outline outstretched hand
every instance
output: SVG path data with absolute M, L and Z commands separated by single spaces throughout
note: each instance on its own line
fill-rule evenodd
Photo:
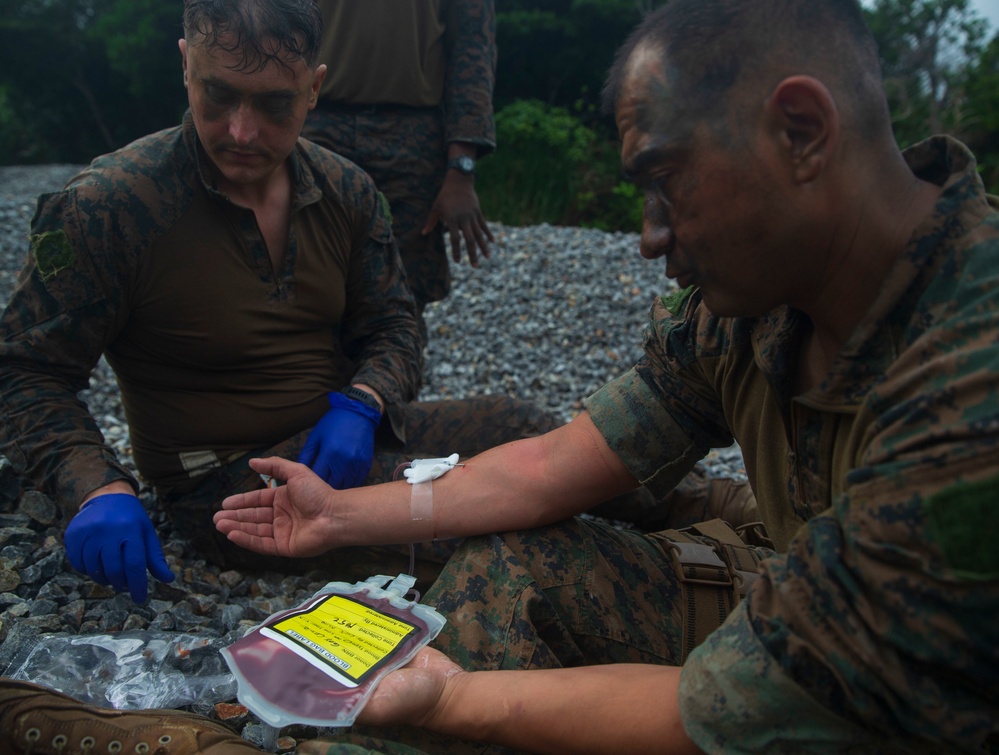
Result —
M 336 492 L 306 466 L 277 457 L 250 460 L 251 469 L 287 483 L 282 486 L 257 490 L 228 497 L 222 503 L 222 510 L 214 514 L 214 522 L 217 529 L 236 545 L 262 554 L 289 557 L 304 557 L 318 555 L 327 551 L 334 545 L 327 536 L 334 513 L 333 501 Z

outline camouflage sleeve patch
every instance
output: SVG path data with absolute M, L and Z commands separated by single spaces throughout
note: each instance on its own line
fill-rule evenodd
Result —
M 33 257 L 42 280 L 47 281 L 60 271 L 66 269 L 74 264 L 76 256 L 65 231 L 60 229 L 32 235 L 29 240 L 30 253 Z
M 999 546 L 992 537 L 982 537 L 982 532 L 999 535 L 999 475 L 982 480 L 971 482 L 959 482 L 927 498 L 924 505 L 927 519 L 927 532 L 929 539 L 937 544 L 945 561 L 958 577 L 970 580 L 994 580 L 999 577 Z
M 378 191 L 378 195 L 383 213 L 387 219 L 390 226 L 392 225 L 392 214 L 390 204 L 383 192 Z

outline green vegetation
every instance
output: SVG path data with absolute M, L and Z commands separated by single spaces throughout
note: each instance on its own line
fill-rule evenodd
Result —
M 932 134 L 949 133 L 964 141 L 976 155 L 983 180 L 993 193 L 999 194 L 999 32 L 992 30 L 991 42 L 987 42 L 987 24 L 972 11 L 968 0 L 874 0 L 867 15 L 880 49 L 885 83 L 897 138 L 904 148 Z
M 482 161 L 478 186 L 486 216 L 513 225 L 548 223 L 635 231 L 641 226 L 641 196 L 620 176 L 617 139 L 611 119 L 599 112 L 599 91 L 616 49 L 643 14 L 667 0 L 504 0 L 497 2 L 498 76 L 495 97 L 499 151 Z M 177 124 L 186 106 L 176 42 L 180 35 L 181 0 L 7 0 L 0 22 L 0 164 L 84 162 L 144 134 Z M 999 35 L 974 14 L 967 0 L 868 0 L 868 16 L 882 51 L 886 85 L 897 136 L 904 147 L 933 133 L 950 133 L 968 143 L 980 160 L 982 178 L 994 193 L 999 193 Z

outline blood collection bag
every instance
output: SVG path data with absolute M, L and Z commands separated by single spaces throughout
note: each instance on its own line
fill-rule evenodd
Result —
M 299 607 L 276 613 L 221 652 L 238 683 L 238 700 L 269 726 L 281 727 L 294 723 L 322 726 L 350 726 L 384 675 L 406 663 L 440 632 L 446 620 L 433 608 L 403 598 L 416 581 L 412 576 L 400 575 L 396 578 L 380 575 L 359 583 L 330 582 Z

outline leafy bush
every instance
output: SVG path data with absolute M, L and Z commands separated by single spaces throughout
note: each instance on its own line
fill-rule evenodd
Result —
M 486 216 L 509 225 L 532 225 L 541 223 L 590 226 L 610 230 L 636 230 L 640 229 L 641 201 L 635 188 L 621 182 L 616 145 L 564 108 L 550 106 L 536 100 L 521 100 L 502 108 L 496 115 L 498 151 L 481 161 L 476 187 Z
M 477 191 L 488 216 L 512 225 L 529 225 L 543 222 L 560 223 L 567 217 L 575 199 L 581 176 L 581 168 L 595 139 L 594 133 L 583 125 L 563 108 L 551 107 L 536 100 L 525 100 L 510 104 L 496 114 L 498 151 L 481 162 Z

